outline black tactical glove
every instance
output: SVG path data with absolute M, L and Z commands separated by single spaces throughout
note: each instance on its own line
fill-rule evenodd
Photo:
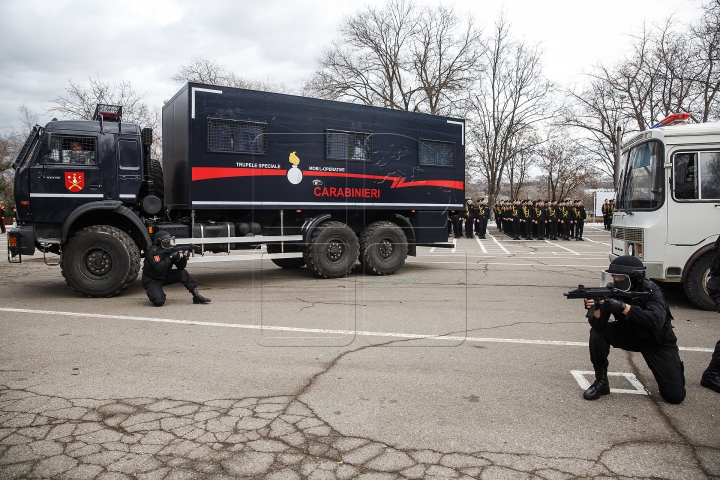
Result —
M 182 255 L 180 251 L 176 251 L 171 255 L 171 259 L 176 262 L 177 261 L 178 261 L 181 259 Z
M 618 299 L 612 298 L 608 298 L 603 302 L 601 309 L 604 313 L 608 313 L 619 314 L 623 312 L 626 307 L 625 303 Z

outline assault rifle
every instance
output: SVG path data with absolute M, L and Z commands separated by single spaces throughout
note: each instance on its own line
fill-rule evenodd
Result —
M 617 298 L 628 299 L 643 298 L 648 296 L 650 292 L 637 292 L 633 291 L 629 292 L 621 290 L 611 286 L 613 284 L 609 284 L 605 287 L 587 288 L 583 285 L 577 285 L 579 287 L 563 294 L 569 299 L 587 298 L 595 301 L 594 305 L 589 309 L 586 315 L 588 319 L 592 318 L 596 309 L 600 307 L 599 301 L 608 298 Z
M 171 256 L 176 252 L 180 252 L 182 255 L 187 256 L 184 252 L 194 252 L 196 246 L 192 244 L 184 244 L 182 245 L 175 245 L 167 249 L 163 249 L 162 252 Z

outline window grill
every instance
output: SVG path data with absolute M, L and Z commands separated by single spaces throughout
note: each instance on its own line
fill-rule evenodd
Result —
M 359 161 L 368 162 L 372 160 L 372 134 L 327 130 L 326 139 L 326 159 L 337 160 Z
M 95 138 L 89 137 L 67 137 L 53 136 L 51 144 L 51 151 L 44 158 L 45 163 L 69 164 L 86 165 L 96 164 L 95 149 Z
M 266 133 L 267 125 L 263 123 L 259 123 L 243 121 L 208 118 L 208 151 L 213 152 L 238 153 L 264 155 L 267 153 Z
M 36 125 L 33 128 L 30 134 L 26 140 L 15 161 L 13 162 L 12 167 L 15 168 L 19 165 L 28 163 L 24 160 L 31 158 L 38 144 L 44 130 Z
M 424 140 L 420 139 L 418 155 L 419 159 L 419 165 L 424 166 L 434 166 L 453 167 L 455 160 L 455 144 L 451 142 L 447 142 L 430 140 Z

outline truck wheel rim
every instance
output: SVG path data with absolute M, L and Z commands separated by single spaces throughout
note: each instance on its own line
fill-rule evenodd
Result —
M 90 278 L 95 279 L 101 279 L 107 277 L 112 272 L 113 264 L 113 258 L 110 252 L 102 248 L 91 248 L 85 251 L 84 260 L 84 270 L 88 273 Z
M 710 268 L 707 268 L 702 277 L 702 281 L 701 284 L 706 295 L 710 296 L 709 295 L 707 288 L 707 283 L 710 277 Z
M 395 246 L 391 238 L 385 237 L 381 241 L 378 245 L 378 253 L 381 258 L 385 260 L 389 259 L 393 254 L 395 250 Z
M 333 239 L 326 243 L 325 250 L 325 257 L 331 262 L 335 263 L 343 259 L 345 255 L 346 248 L 345 244 L 342 240 L 338 239 Z

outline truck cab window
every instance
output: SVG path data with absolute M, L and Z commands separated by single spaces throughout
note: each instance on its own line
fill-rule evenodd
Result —
M 720 152 L 700 152 L 699 157 L 701 180 L 701 188 L 700 190 L 702 199 L 720 199 Z
M 43 157 L 43 163 L 48 164 L 96 165 L 96 148 L 95 138 L 91 137 L 71 137 L 55 136 L 52 138 L 51 151 Z
M 697 153 L 683 153 L 675 155 L 673 161 L 674 169 L 675 199 L 698 199 L 697 172 Z
M 138 142 L 127 140 L 121 140 L 118 142 L 119 162 L 120 168 L 124 170 L 139 170 L 140 165 L 140 152 Z

